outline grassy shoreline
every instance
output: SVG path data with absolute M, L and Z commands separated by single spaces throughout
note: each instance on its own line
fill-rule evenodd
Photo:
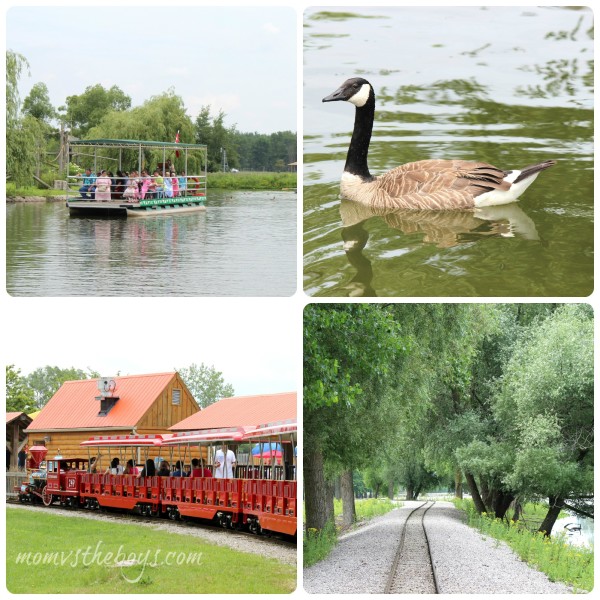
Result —
M 469 526 L 474 527 L 484 534 L 507 543 L 519 556 L 523 561 L 546 574 L 551 581 L 558 581 L 572 586 L 577 591 L 591 591 L 594 583 L 594 554 L 593 549 L 572 546 L 560 536 L 547 538 L 543 534 L 531 530 L 532 524 L 538 526 L 544 511 L 535 505 L 527 505 L 524 510 L 528 524 L 512 521 L 507 522 L 485 513 L 480 515 L 476 512 L 472 500 L 454 500 L 455 506 L 466 513 Z
M 267 190 L 271 191 L 286 190 L 295 191 L 297 187 L 297 173 L 285 172 L 250 172 L 228 173 L 215 172 L 207 174 L 207 185 L 209 189 L 246 190 Z M 17 188 L 13 183 L 7 182 L 6 189 L 6 197 L 12 201 L 16 201 L 20 198 L 59 199 L 64 198 L 65 190 L 49 189 L 43 189 L 35 187 L 27 187 Z

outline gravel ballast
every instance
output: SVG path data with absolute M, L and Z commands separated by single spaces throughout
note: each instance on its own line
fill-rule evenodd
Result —
M 483 535 L 465 524 L 463 513 L 447 502 L 439 502 L 426 514 L 425 523 L 441 593 L 495 593 L 516 594 L 539 593 L 553 594 L 572 593 L 572 589 L 563 584 L 550 582 L 544 574 L 529 567 L 504 543 Z M 406 502 L 404 506 L 372 521 L 339 539 L 339 544 L 325 560 L 303 570 L 304 589 L 310 593 L 382 593 L 398 542 L 401 528 L 410 510 L 422 502 Z

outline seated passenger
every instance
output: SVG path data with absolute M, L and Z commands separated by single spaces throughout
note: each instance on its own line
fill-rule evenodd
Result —
M 155 476 L 156 474 L 156 470 L 154 461 L 151 459 L 147 459 L 144 467 L 138 476 L 139 477 L 148 477 Z
M 137 474 L 137 470 L 134 464 L 132 459 L 129 459 L 126 464 L 126 466 L 123 472 L 124 475 L 133 475 Z
M 182 477 L 183 475 L 182 470 L 182 466 L 181 461 L 177 460 L 175 465 L 175 469 L 171 474 L 171 476 L 178 477 Z
M 139 180 L 137 176 L 137 172 L 135 170 L 130 173 L 126 188 L 123 194 L 123 199 L 124 199 L 130 202 L 135 202 L 139 197 Z
M 110 467 L 106 470 L 105 474 L 119 475 L 123 474 L 123 467 L 118 463 L 120 462 L 118 457 L 116 457 L 112 459 Z
M 193 458 L 191 462 L 192 468 L 190 473 L 190 477 L 212 477 L 212 473 L 209 468 L 203 467 L 205 468 L 200 468 L 200 462 L 197 458 Z
M 163 197 L 164 187 L 163 189 L 164 181 L 163 177 L 159 173 L 156 169 L 153 174 L 154 190 L 157 198 Z
M 142 171 L 141 180 L 140 199 L 145 199 L 146 197 L 150 197 L 149 191 L 152 181 L 147 172 L 144 170 Z
M 93 456 L 90 460 L 88 470 L 89 473 L 97 473 L 97 458 Z
M 104 202 L 105 201 L 111 201 L 111 189 L 112 181 L 105 170 L 102 170 L 99 177 L 96 178 L 96 185 L 95 200 Z
M 157 473 L 158 476 L 169 476 L 171 475 L 170 471 L 169 464 L 166 460 L 163 460 L 160 465 L 159 471 Z
M 95 191 L 96 175 L 92 174 L 91 169 L 87 167 L 85 171 L 85 175 L 83 178 L 83 184 L 79 191 L 82 198 L 87 199 L 94 199 L 95 194 L 94 191 Z

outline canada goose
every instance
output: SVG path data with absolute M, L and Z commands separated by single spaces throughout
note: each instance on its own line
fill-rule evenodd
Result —
M 379 208 L 402 208 L 424 210 L 469 209 L 510 203 L 516 201 L 541 171 L 555 164 L 553 159 L 518 170 L 504 170 L 485 163 L 460 160 L 425 160 L 404 164 L 376 177 L 371 176 L 368 167 L 367 158 L 374 120 L 375 96 L 373 88 L 369 82 L 362 78 L 351 78 L 344 82 L 340 88 L 324 98 L 322 102 L 347 101 L 356 106 L 354 128 L 341 181 L 341 194 L 344 198 Z

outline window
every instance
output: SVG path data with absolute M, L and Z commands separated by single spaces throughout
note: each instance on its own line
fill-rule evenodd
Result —
M 175 405 L 180 405 L 181 403 L 181 390 L 177 389 L 174 389 L 172 393 L 172 404 Z

